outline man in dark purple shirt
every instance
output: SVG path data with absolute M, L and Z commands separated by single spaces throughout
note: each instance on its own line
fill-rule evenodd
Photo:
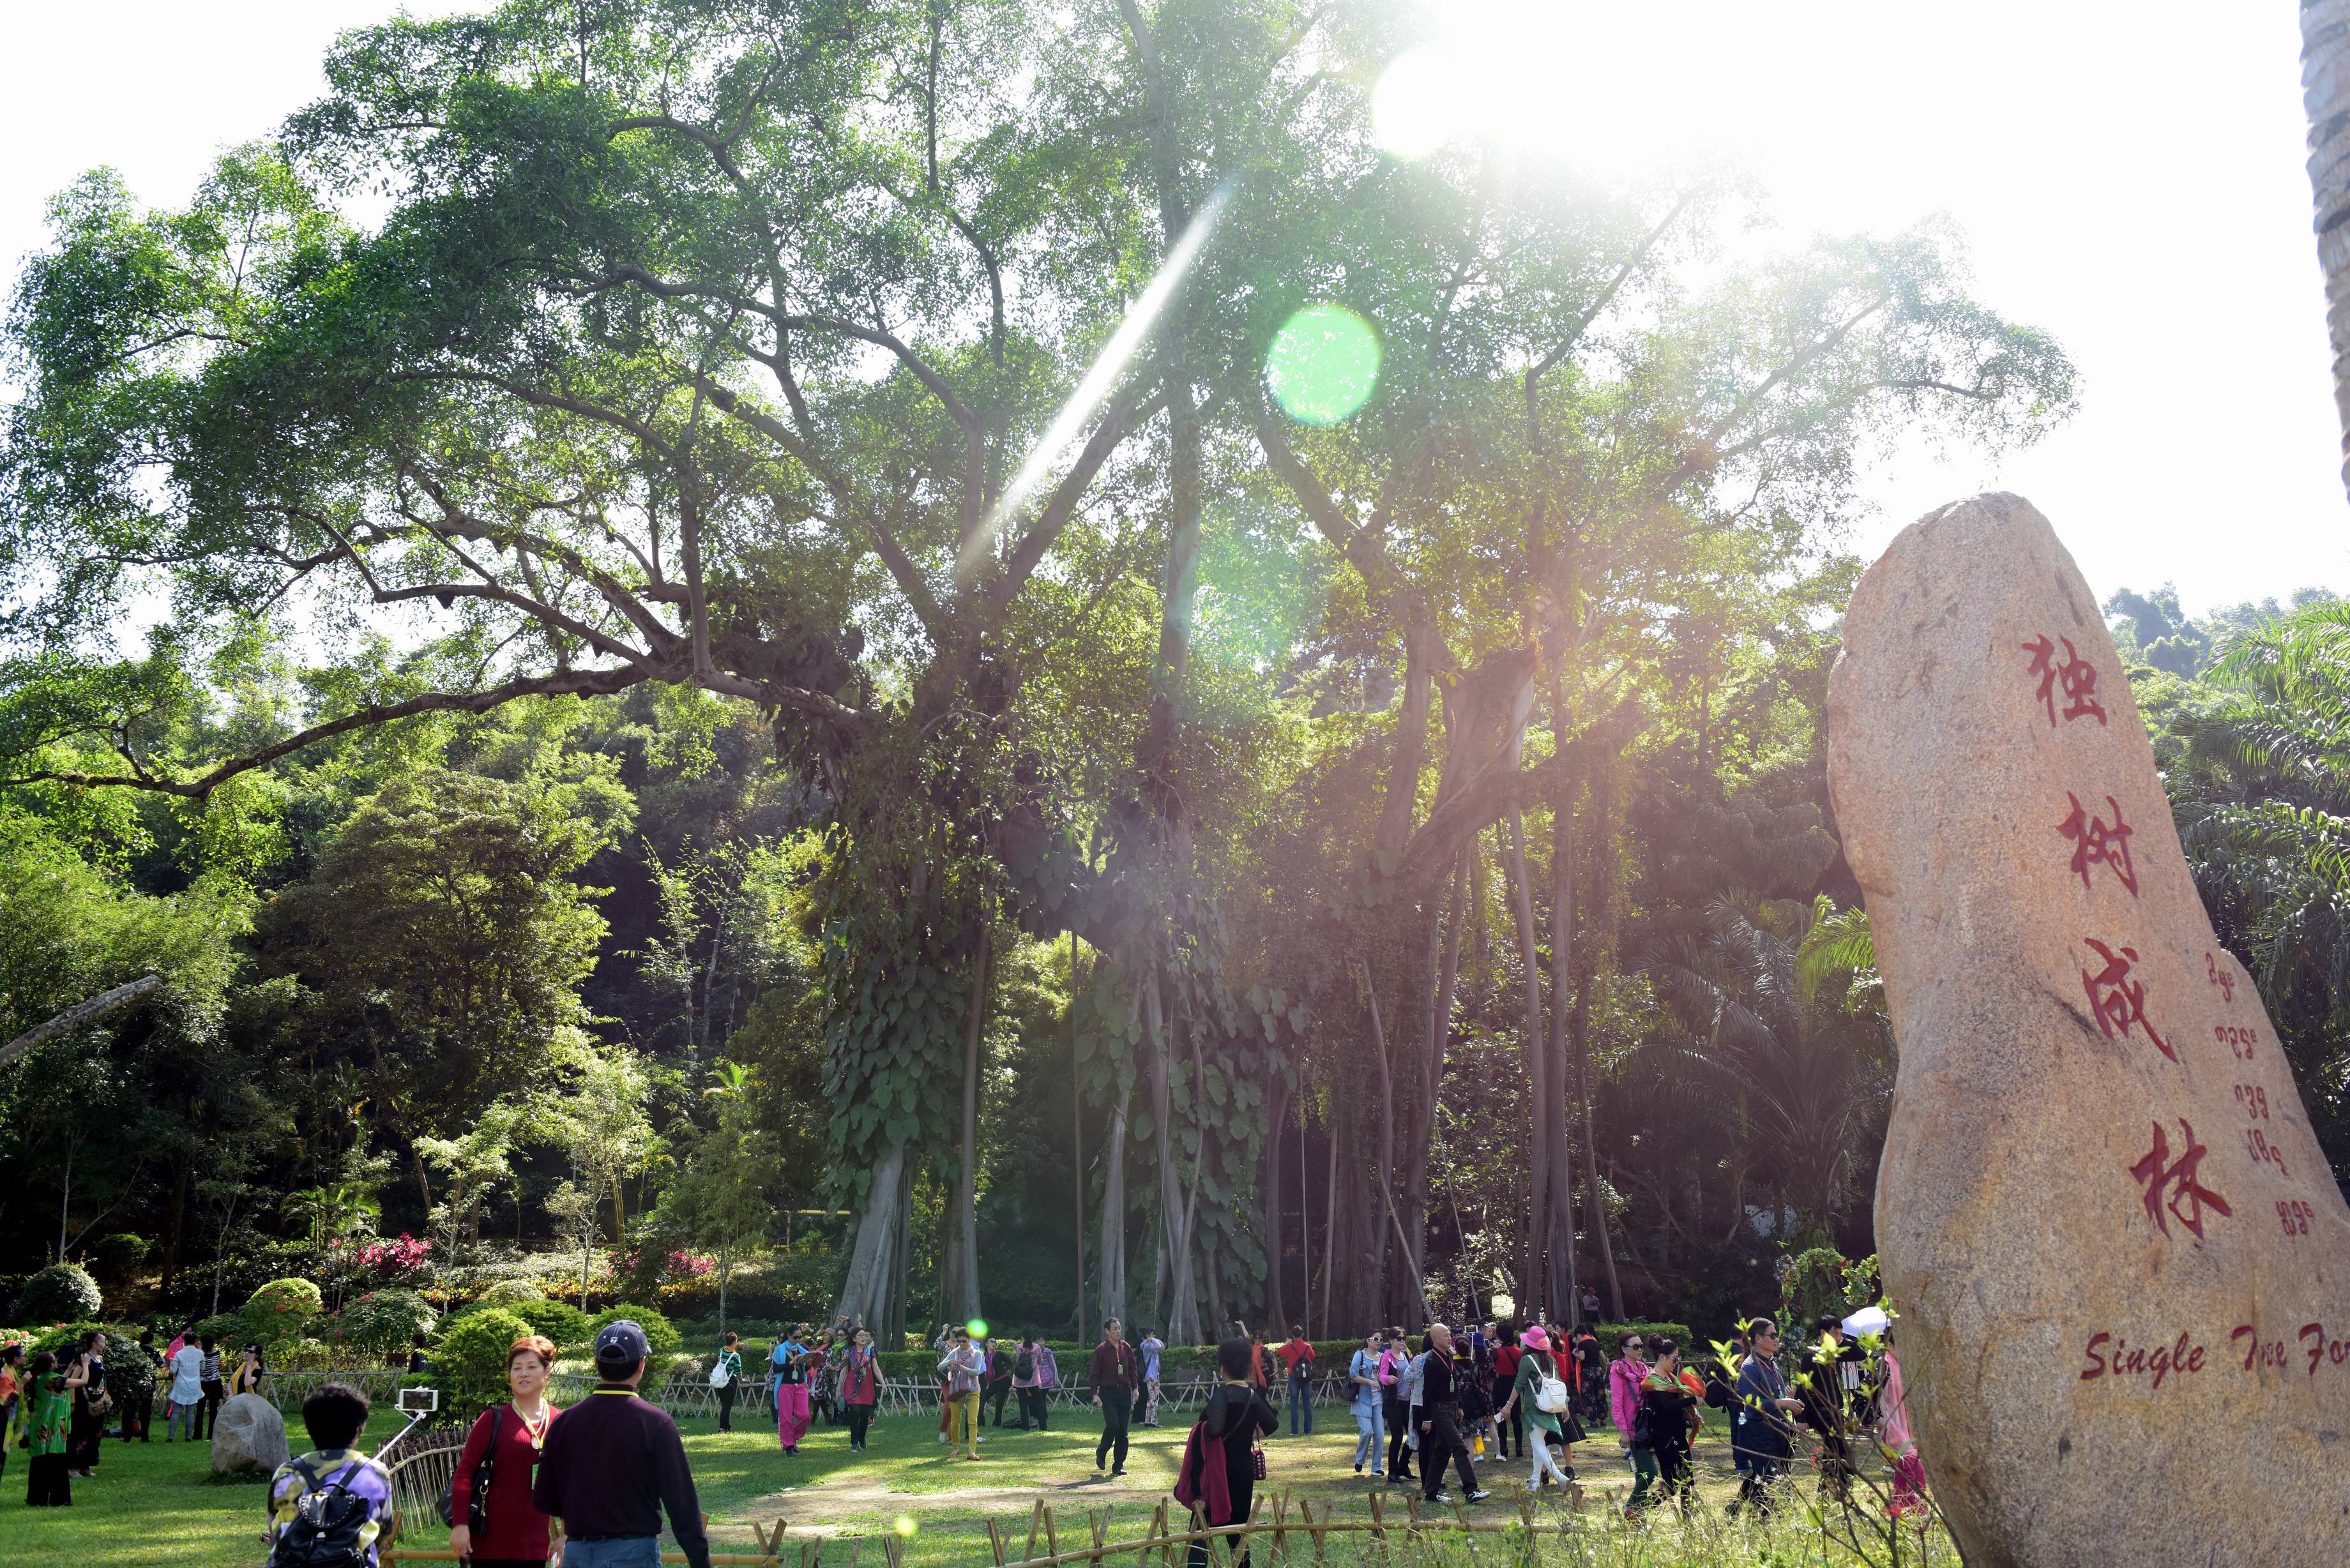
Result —
M 563 1521 L 567 1568 L 659 1568 L 660 1514 L 665 1507 L 671 1531 L 691 1568 L 709 1568 L 709 1549 L 694 1486 L 674 1421 L 635 1393 L 645 1371 L 650 1348 L 640 1325 L 620 1319 L 600 1331 L 594 1352 L 600 1386 L 549 1426 L 531 1498 L 537 1511 Z
M 1134 1398 L 1139 1384 L 1139 1363 L 1134 1348 L 1124 1341 L 1122 1323 L 1115 1317 L 1107 1321 L 1104 1340 L 1094 1349 L 1088 1367 L 1096 1407 L 1103 1411 L 1104 1429 L 1097 1449 L 1097 1470 L 1101 1470 L 1105 1459 L 1114 1453 L 1113 1475 L 1125 1475 L 1129 1444 L 1128 1427 Z

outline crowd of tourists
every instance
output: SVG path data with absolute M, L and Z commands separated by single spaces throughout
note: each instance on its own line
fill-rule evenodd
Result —
M 1350 1358 L 1347 1381 L 1357 1432 L 1354 1469 L 1393 1485 L 1418 1484 L 1431 1503 L 1451 1501 L 1442 1489 L 1449 1464 L 1469 1501 L 1486 1498 L 1473 1468 L 1480 1458 L 1523 1460 L 1531 1493 L 1575 1483 L 1575 1445 L 1610 1439 L 1633 1476 L 1627 1515 L 1669 1503 L 1685 1511 L 1695 1499 L 1692 1447 L 1709 1405 L 1726 1413 L 1741 1492 L 1732 1508 L 1767 1515 L 1804 1432 L 1817 1444 L 1822 1480 L 1839 1495 L 1849 1496 L 1856 1439 L 1880 1443 L 1895 1458 L 1892 1510 L 1900 1514 L 1923 1506 L 1923 1477 L 1907 1414 L 1899 1366 L 1887 1333 L 1875 1353 L 1865 1352 L 1838 1319 L 1822 1318 L 1791 1373 L 1776 1322 L 1759 1317 L 1738 1329 L 1729 1358 L 1694 1358 L 1671 1336 L 1622 1332 L 1611 1354 L 1587 1322 L 1570 1333 L 1535 1322 L 1523 1328 L 1489 1321 L 1463 1336 L 1433 1324 L 1415 1347 L 1399 1327 L 1375 1332 Z M 1292 1433 L 1304 1380 L 1291 1362 Z
M 1523 1461 L 1531 1494 L 1575 1484 L 1577 1444 L 1607 1443 L 1631 1474 L 1627 1517 L 1695 1501 L 1692 1449 L 1707 1406 L 1724 1412 L 1741 1490 L 1731 1509 L 1767 1516 L 1803 1443 L 1828 1491 L 1849 1500 L 1862 1449 L 1891 1459 L 1893 1512 L 1924 1510 L 1923 1480 L 1889 1330 L 1864 1349 L 1835 1317 L 1808 1326 L 1791 1354 L 1777 1322 L 1760 1317 L 1740 1327 L 1730 1357 L 1690 1357 L 1672 1337 L 1627 1331 L 1604 1348 L 1594 1326 L 1488 1322 L 1459 1333 L 1440 1321 L 1415 1338 L 1398 1326 L 1369 1333 L 1336 1378 L 1297 1327 L 1279 1345 L 1231 1322 L 1216 1349 L 1216 1381 L 1186 1437 L 1175 1496 L 1216 1527 L 1247 1521 L 1264 1467 L 1261 1441 L 1280 1432 L 1282 1394 L 1291 1437 L 1313 1434 L 1317 1381 L 1339 1384 L 1355 1421 L 1354 1473 L 1418 1488 L 1430 1504 L 1487 1501 L 1478 1465 Z M 480 1568 L 564 1562 L 567 1568 L 635 1568 L 658 1563 L 662 1513 L 691 1563 L 708 1558 L 694 1485 L 674 1420 L 636 1395 L 651 1354 L 640 1326 L 608 1324 L 594 1343 L 597 1386 L 567 1413 L 546 1397 L 556 1346 L 536 1334 L 515 1341 L 506 1357 L 507 1399 L 472 1420 L 445 1503 L 454 1551 Z M 257 1345 L 224 1366 L 217 1344 L 192 1328 L 160 1351 L 142 1334 L 132 1368 L 108 1368 L 106 1335 L 93 1332 L 65 1355 L 0 1345 L 0 1476 L 11 1449 L 27 1455 L 28 1505 L 68 1504 L 72 1480 L 94 1478 L 105 1436 L 150 1441 L 149 1417 L 160 1393 L 167 1442 L 206 1437 L 225 1397 L 256 1389 L 267 1374 Z M 313 1448 L 276 1472 L 268 1497 L 272 1568 L 369 1562 L 391 1495 L 388 1469 L 356 1448 L 371 1411 L 367 1397 L 345 1383 L 327 1382 L 306 1397 L 301 1415 Z M 972 1325 L 941 1324 L 934 1341 L 941 1439 L 952 1458 L 977 1459 L 982 1423 L 1043 1431 L 1063 1375 L 1052 1348 L 1032 1331 L 1015 1339 L 975 1337 Z M 820 1334 L 802 1325 L 773 1345 L 765 1363 L 783 1454 L 794 1456 L 817 1422 L 846 1428 L 848 1452 L 864 1451 L 886 1382 L 870 1332 L 842 1319 Z M 1132 1427 L 1160 1425 L 1164 1341 L 1149 1331 L 1134 1341 L 1113 1317 L 1087 1359 L 1082 1387 L 1101 1418 L 1094 1465 L 1107 1478 L 1126 1474 Z M 727 1334 L 709 1373 L 723 1431 L 730 1431 L 746 1372 L 740 1335 Z
M 73 1480 L 95 1480 L 107 1437 L 150 1443 L 158 1393 L 164 1411 L 165 1442 L 208 1439 L 225 1399 L 257 1390 L 267 1375 L 263 1345 L 250 1343 L 228 1358 L 215 1336 L 198 1334 L 192 1322 L 160 1351 L 153 1329 L 140 1333 L 126 1355 L 109 1364 L 106 1334 L 92 1329 L 62 1353 L 44 1351 L 29 1355 L 22 1342 L 0 1346 L 0 1478 L 11 1450 L 26 1456 L 27 1506 L 71 1506 Z
M 1373 1332 L 1349 1357 L 1342 1385 L 1357 1429 L 1353 1469 L 1390 1485 L 1418 1485 L 1429 1503 L 1449 1504 L 1448 1475 L 1471 1503 L 1492 1495 L 1477 1478 L 1479 1462 L 1525 1462 L 1527 1489 L 1536 1494 L 1576 1483 L 1576 1445 L 1604 1442 L 1632 1476 L 1628 1516 L 1666 1505 L 1686 1512 L 1695 1499 L 1693 1449 L 1708 1406 L 1724 1413 L 1741 1491 L 1731 1509 L 1767 1515 L 1801 1446 L 1812 1450 L 1824 1485 L 1848 1496 L 1858 1441 L 1894 1457 L 1893 1511 L 1923 1507 L 1922 1479 L 1890 1337 L 1866 1353 L 1837 1319 L 1821 1319 L 1790 1355 L 1777 1323 L 1761 1317 L 1739 1327 L 1730 1358 L 1695 1355 L 1670 1337 L 1627 1331 L 1607 1347 L 1588 1320 L 1570 1332 L 1554 1324 L 1487 1322 L 1461 1333 L 1435 1323 L 1415 1340 L 1399 1326 Z M 944 1324 L 933 1338 L 940 1407 L 938 1437 L 954 1458 L 976 1459 L 984 1426 L 1040 1430 L 1049 1428 L 1049 1397 L 1063 1379 L 1054 1351 L 1031 1331 L 1016 1339 L 975 1337 L 968 1325 Z M 883 1386 L 868 1334 L 842 1321 L 820 1334 L 800 1326 L 770 1354 L 782 1449 L 793 1456 L 815 1421 L 848 1427 L 850 1451 L 863 1450 Z M 1219 1380 L 1192 1430 L 1212 1447 L 1243 1428 L 1276 1433 L 1284 1407 L 1292 1437 L 1313 1434 L 1317 1385 L 1326 1375 L 1300 1327 L 1277 1345 L 1231 1322 L 1218 1350 Z M 1125 1475 L 1132 1428 L 1159 1426 L 1164 1342 L 1151 1331 L 1131 1341 L 1121 1321 L 1110 1319 L 1087 1361 L 1083 1386 L 1101 1417 L 1095 1468 L 1111 1477 Z M 731 1334 L 711 1377 L 720 1386 L 722 1427 L 731 1430 L 730 1385 L 741 1379 L 740 1354 Z M 1245 1500 L 1246 1485 L 1223 1490 Z

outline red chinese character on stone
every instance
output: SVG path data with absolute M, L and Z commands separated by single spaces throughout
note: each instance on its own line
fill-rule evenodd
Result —
M 2033 656 L 2028 673 L 2040 678 L 2036 694 L 2043 701 L 2053 727 L 2060 720 L 2055 700 L 2059 686 L 2067 703 L 2060 717 L 2066 722 L 2084 716 L 2094 716 L 2102 726 L 2107 723 L 2107 715 L 2095 698 L 2097 674 L 2094 666 L 2080 657 L 2069 639 L 2060 639 L 2065 656 L 2060 663 L 2055 657 L 2055 644 L 2044 634 L 2020 647 Z
M 2168 1236 L 2166 1210 L 2199 1240 L 2203 1237 L 2203 1210 L 2208 1208 L 2222 1217 L 2231 1217 L 2232 1211 L 2224 1199 L 2197 1181 L 2196 1171 L 2208 1148 L 2197 1141 L 2190 1124 L 2181 1117 L 2182 1137 L 2189 1147 L 2175 1163 L 2170 1160 L 2168 1138 L 2158 1122 L 2152 1126 L 2153 1145 L 2149 1153 L 2129 1169 L 2132 1176 L 2147 1186 L 2143 1205 L 2163 1236 Z M 2163 1197 L 2165 1188 L 2171 1189 L 2167 1200 Z
M 2111 826 L 2087 813 L 2076 796 L 2068 792 L 2072 811 L 2058 831 L 2076 844 L 2070 867 L 2087 888 L 2091 883 L 2090 868 L 2101 864 L 2111 867 L 2116 876 L 2135 898 L 2138 890 L 2128 844 L 2133 829 L 2126 823 L 2116 799 L 2106 796 L 2114 815 Z
M 2107 1038 L 2127 1038 L 2132 1026 L 2143 1027 L 2150 1039 L 2174 1063 L 2178 1059 L 2143 1012 L 2144 984 L 2127 978 L 2139 956 L 2133 948 L 2124 947 L 2117 951 L 2094 938 L 2084 939 L 2105 961 L 2105 968 L 2094 977 L 2084 969 L 2082 980 L 2097 1023 Z

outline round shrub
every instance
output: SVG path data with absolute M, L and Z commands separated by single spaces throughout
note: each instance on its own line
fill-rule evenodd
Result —
M 544 1293 L 535 1282 L 520 1280 L 501 1280 L 489 1286 L 474 1304 L 490 1307 L 515 1308 L 546 1300 Z
M 35 1273 L 26 1284 L 18 1302 L 17 1318 L 30 1324 L 91 1320 L 104 1306 L 100 1288 L 89 1273 L 79 1266 L 69 1262 L 48 1266 Z
M 625 1319 L 635 1322 L 645 1333 L 653 1362 L 657 1364 L 677 1350 L 681 1342 L 681 1336 L 667 1316 L 650 1307 L 623 1303 L 607 1308 L 587 1321 L 585 1340 L 591 1345 L 595 1336 L 608 1324 Z
M 482 1410 L 507 1397 L 506 1360 L 513 1343 L 534 1333 L 528 1322 L 503 1307 L 469 1311 L 448 1319 L 428 1360 L 427 1381 L 442 1392 L 437 1419 L 470 1423 Z
M 363 1294 L 347 1303 L 328 1324 L 325 1334 L 329 1342 L 357 1355 L 379 1359 L 406 1351 L 415 1334 L 432 1333 L 439 1317 L 428 1302 L 415 1293 L 390 1287 Z
M 587 1346 L 592 1338 L 587 1315 L 567 1303 L 547 1299 L 518 1303 L 505 1309 L 526 1321 L 534 1331 L 550 1340 L 561 1350 L 577 1350 Z
M 275 1345 L 302 1336 L 306 1324 L 321 1314 L 325 1303 L 318 1285 L 304 1278 L 284 1278 L 268 1282 L 255 1290 L 248 1300 L 243 1314 L 255 1338 L 267 1345 Z

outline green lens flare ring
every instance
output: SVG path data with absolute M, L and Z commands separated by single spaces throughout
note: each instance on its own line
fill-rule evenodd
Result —
M 1381 363 L 1380 343 L 1373 327 L 1357 313 L 1333 302 L 1307 306 L 1291 316 L 1275 334 L 1267 355 L 1265 372 L 1270 394 L 1290 418 L 1306 425 L 1329 426 L 1344 421 L 1363 407 L 1376 388 Z
M 984 1319 L 976 1317 L 969 1321 L 965 1326 L 968 1334 L 972 1339 L 986 1339 L 989 1335 L 989 1325 Z

